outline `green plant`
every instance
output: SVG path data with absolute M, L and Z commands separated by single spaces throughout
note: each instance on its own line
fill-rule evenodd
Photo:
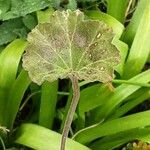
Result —
M 65 142 L 68 135 L 69 131 L 73 118 L 80 96 L 80 89 L 78 85 L 78 80 L 86 80 L 89 82 L 100 81 L 104 83 L 110 82 L 112 80 L 113 72 L 113 66 L 117 65 L 119 61 L 119 52 L 114 45 L 111 44 L 113 37 L 113 32 L 103 22 L 91 20 L 83 20 L 84 18 L 83 14 L 78 10 L 73 12 L 68 10 L 69 11 L 60 12 L 58 11 L 53 14 L 49 22 L 44 24 L 39 25 L 29 34 L 28 39 L 29 44 L 23 57 L 23 66 L 29 73 L 30 78 L 35 82 L 40 85 L 45 81 L 53 82 L 59 78 L 70 78 L 72 83 L 73 95 L 72 101 L 66 118 L 62 135 L 61 150 L 65 150 Z
M 0 17 L 1 21 L 0 30 L 0 126 L 2 127 L 0 131 L 0 149 L 17 150 L 23 149 L 27 150 L 27 147 L 39 150 L 47 149 L 58 150 L 61 142 L 61 133 L 64 126 L 64 120 L 70 107 L 71 99 L 73 94 L 71 85 L 69 80 L 58 80 L 52 83 L 44 82 L 41 87 L 33 83 L 28 76 L 27 72 L 22 69 L 22 62 L 20 62 L 22 55 L 28 44 L 26 41 L 26 35 L 38 24 L 48 22 L 55 9 L 69 9 L 74 10 L 77 8 L 83 11 L 87 20 L 93 20 L 105 22 L 107 26 L 111 27 L 114 33 L 114 38 L 112 42 L 120 52 L 121 56 L 121 61 L 119 65 L 115 67 L 115 77 L 112 81 L 114 88 L 112 89 L 109 84 L 104 84 L 96 82 L 91 83 L 86 81 L 82 81 L 78 83 L 80 88 L 80 96 L 79 103 L 77 107 L 66 143 L 66 149 L 70 150 L 75 149 L 90 149 L 95 150 L 122 149 L 126 143 L 134 143 L 131 141 L 142 141 L 150 144 L 149 127 L 149 110 L 150 86 L 150 77 L 149 65 L 150 59 L 149 55 L 150 45 L 149 41 L 150 29 L 149 19 L 150 17 L 150 4 L 149 0 L 125 0 L 123 3 L 122 0 L 95 0 L 91 1 L 87 0 L 68 1 L 60 1 L 46 0 L 36 1 L 32 6 L 33 0 L 11 0 L 4 1 L 0 1 Z

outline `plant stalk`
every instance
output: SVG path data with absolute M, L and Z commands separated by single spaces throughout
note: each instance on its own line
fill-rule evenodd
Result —
M 65 146 L 66 140 L 68 136 L 70 128 L 73 118 L 75 112 L 80 96 L 80 88 L 78 84 L 78 80 L 76 76 L 74 76 L 74 75 L 70 77 L 71 81 L 72 81 L 73 95 L 72 101 L 68 112 L 64 126 L 63 132 L 62 133 L 61 146 L 60 150 L 65 150 Z

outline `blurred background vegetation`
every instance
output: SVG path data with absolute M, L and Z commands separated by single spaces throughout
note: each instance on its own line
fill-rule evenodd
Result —
M 78 106 L 70 132 L 69 137 L 77 141 L 68 140 L 66 150 L 88 149 L 97 150 L 109 150 L 114 149 L 119 150 L 123 149 L 144 150 L 149 150 L 150 136 L 150 100 L 149 102 L 150 94 L 150 41 L 150 0 L 0 0 L 0 149 L 9 150 L 24 150 L 28 149 L 47 150 L 58 150 L 60 143 L 60 134 L 64 125 L 64 120 L 68 111 L 72 94 L 71 84 L 67 79 L 56 81 L 50 84 L 46 82 L 41 86 L 32 83 L 27 74 L 22 68 L 21 58 L 27 44 L 26 38 L 29 32 L 39 23 L 48 22 L 49 17 L 56 10 L 64 10 L 69 9 L 74 10 L 79 9 L 85 13 L 87 19 L 91 19 L 102 20 L 109 25 L 113 29 L 115 36 L 113 43 L 120 51 L 121 55 L 121 64 L 115 68 L 115 78 L 112 82 L 115 89 L 112 89 L 110 85 L 105 85 L 101 83 L 87 83 L 83 81 L 79 83 L 81 91 L 80 101 Z

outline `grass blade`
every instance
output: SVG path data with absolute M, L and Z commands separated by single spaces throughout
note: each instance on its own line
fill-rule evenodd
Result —
M 124 104 L 124 105 L 120 107 L 116 110 L 115 114 L 114 114 L 109 118 L 113 119 L 111 118 L 117 118 L 123 115 L 128 112 L 128 111 L 132 109 L 136 106 L 149 98 L 150 98 L 150 90 L 148 89 L 142 89 L 142 91 L 141 95 L 140 95 L 132 100 L 128 100 L 130 101 Z
M 79 142 L 84 144 L 101 137 L 118 133 L 124 131 L 130 130 L 131 129 L 135 129 L 141 127 L 149 126 L 150 124 L 150 111 L 145 111 L 143 112 L 142 112 L 127 116 L 128 117 L 123 117 L 118 119 L 112 120 L 102 124 L 97 124 L 90 127 L 84 129 L 78 132 L 77 133 L 74 137 L 75 140 Z
M 128 79 L 140 73 L 144 66 L 148 58 L 150 51 L 150 41 L 149 43 L 150 35 L 150 3 L 149 5 L 145 10 L 140 22 L 138 29 L 136 34 L 131 48 L 126 63 L 124 67 L 124 71 L 123 78 Z
M 127 7 L 129 0 L 122 0 L 124 1 L 120 0 L 109 0 L 107 1 L 108 3 L 107 13 L 112 16 L 118 20 L 122 23 L 124 23 L 125 17 L 125 15 Z
M 37 150 L 59 150 L 60 146 L 61 136 L 62 135 L 55 132 L 40 126 L 35 125 L 31 124 L 23 124 L 19 129 L 17 132 L 17 138 L 15 142 L 19 144 L 21 144 Z M 68 138 L 66 144 L 66 150 L 90 150 L 90 149 Z
M 8 98 L 8 102 L 7 105 L 5 109 L 6 109 L 5 113 L 6 117 L 5 115 L 5 120 L 6 126 L 10 129 L 12 129 L 14 121 L 15 121 L 16 116 L 19 109 L 19 107 L 25 92 L 31 82 L 31 80 L 30 80 L 26 71 L 22 70 L 21 72 L 14 83 L 11 90 L 10 91 Z
M 119 133 L 120 134 L 117 134 L 105 137 L 102 139 L 95 142 L 90 145 L 90 146 L 92 149 L 93 150 L 104 150 L 113 149 L 121 145 L 133 140 L 138 140 L 143 139 L 147 137 L 149 137 L 150 128 L 142 128 L 144 129 L 140 128 L 142 129 L 135 129 Z M 144 139 L 143 141 L 145 141 Z
M 77 125 L 78 130 L 82 128 L 84 128 L 85 124 L 85 113 L 97 107 L 102 106 L 103 103 L 106 102 L 106 97 L 110 97 L 108 96 L 112 93 L 111 92 L 107 85 L 101 84 L 100 83 L 95 85 L 94 85 L 86 88 L 81 91 L 79 104 L 78 105 L 78 121 L 77 119 L 78 123 Z
M 15 81 L 18 69 L 18 67 L 22 54 L 23 53 L 25 48 L 27 44 L 27 42 L 23 40 L 19 39 L 17 39 L 8 45 L 0 54 L 0 124 L 3 125 L 4 117 L 6 117 L 7 116 L 3 113 L 5 112 L 4 110 L 6 109 L 7 97 L 12 86 Z
M 129 24 L 125 30 L 125 32 L 123 34 L 121 39 L 129 45 L 131 46 L 132 43 L 138 28 L 141 21 L 141 19 L 146 8 L 150 5 L 150 1 L 148 0 L 140 0 L 138 3 L 137 7 L 131 19 Z
M 99 121 L 104 120 L 105 120 L 116 107 L 118 105 L 122 102 L 129 96 L 139 89 L 141 88 L 141 86 L 133 85 L 132 85 L 123 84 L 119 86 L 115 89 L 114 93 L 111 93 L 113 94 L 109 96 L 109 101 L 106 101 L 103 105 L 103 106 L 100 111 L 98 111 L 95 117 L 95 120 L 99 122 Z M 140 74 L 129 80 L 129 81 L 133 82 L 138 80 L 139 84 L 140 82 L 142 83 L 146 83 L 150 81 L 150 70 L 146 70 L 148 71 L 143 72 Z
M 42 85 L 41 98 L 40 111 L 39 120 L 39 124 L 43 126 L 51 129 L 52 127 L 55 114 L 56 106 L 57 98 L 58 82 L 59 81 L 56 81 L 52 83 L 46 82 Z

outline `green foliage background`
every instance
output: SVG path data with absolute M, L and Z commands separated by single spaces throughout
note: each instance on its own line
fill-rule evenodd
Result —
M 30 148 L 40 150 L 58 150 L 60 146 L 61 132 L 63 128 L 66 115 L 69 108 L 72 94 L 71 86 L 68 80 L 56 81 L 50 84 L 46 82 L 40 87 L 30 81 L 27 73 L 22 68 L 21 58 L 27 44 L 26 38 L 28 33 L 39 23 L 45 22 L 49 22 L 49 17 L 57 9 L 61 10 L 68 9 L 74 10 L 78 8 L 84 12 L 87 18 L 91 19 L 102 20 L 108 24 L 114 30 L 115 36 L 113 42 L 120 51 L 122 59 L 120 65 L 115 68 L 115 78 L 112 82 L 115 89 L 110 91 L 110 86 L 99 83 L 87 83 L 83 81 L 79 83 L 81 90 L 81 95 L 70 133 L 65 150 L 78 150 L 76 149 L 86 150 L 90 149 L 95 150 L 105 150 L 122 149 L 123 145 L 130 141 L 141 140 L 150 144 L 150 112 L 149 108 L 150 88 L 150 72 L 149 68 L 150 56 L 150 0 L 71 0 L 67 1 L 55 0 L 0 0 L 0 88 L 0 149 L 9 150 L 25 150 Z M 120 37 L 120 41 L 116 40 Z

